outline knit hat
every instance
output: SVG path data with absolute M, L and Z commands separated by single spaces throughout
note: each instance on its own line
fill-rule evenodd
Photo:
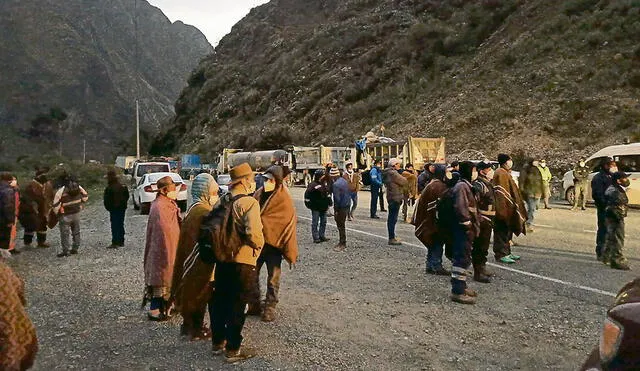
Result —
M 253 173 L 253 172 L 251 168 L 248 163 L 243 163 L 234 167 L 230 170 L 231 184 L 235 184 L 242 180 L 243 178 L 247 177 Z
M 396 158 L 393 158 L 389 160 L 388 166 L 391 167 L 392 167 L 398 164 L 401 164 L 401 162 L 400 160 Z
M 339 177 L 340 175 L 340 173 L 338 169 L 336 168 L 331 168 L 329 174 L 332 177 Z
M 498 161 L 500 165 L 502 165 L 506 163 L 508 161 L 512 159 L 508 154 L 499 154 L 498 157 Z

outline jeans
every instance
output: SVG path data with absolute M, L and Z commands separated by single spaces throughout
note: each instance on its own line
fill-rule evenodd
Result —
M 217 263 L 215 271 L 215 284 L 213 314 L 211 317 L 212 333 L 212 340 L 213 344 L 219 344 L 226 340 L 226 349 L 232 351 L 239 350 L 243 339 L 242 332 L 246 317 L 245 312 L 250 299 L 255 281 L 256 268 L 250 265 L 235 263 Z
M 385 190 L 384 186 L 381 186 L 380 189 L 379 196 L 380 210 L 382 211 L 386 211 L 385 208 L 385 203 L 384 198 Z
M 266 264 L 268 273 L 267 286 L 267 290 L 265 304 L 275 306 L 278 302 L 278 295 L 280 283 L 281 271 L 282 255 L 281 251 L 269 245 L 265 245 L 257 261 L 255 280 L 255 294 L 252 303 L 259 304 L 261 299 L 260 286 L 260 273 L 262 266 Z
M 380 192 L 380 186 L 379 186 L 372 184 L 371 187 L 371 195 L 370 212 L 370 216 L 372 217 L 376 216 L 377 212 L 377 208 L 378 200 Z
M 532 225 L 535 217 L 535 214 L 540 198 L 532 196 L 528 196 L 526 200 L 527 206 L 527 210 L 528 216 L 527 221 L 527 225 Z
M 355 211 L 357 207 L 358 203 L 358 193 L 356 192 L 352 192 L 351 194 L 350 192 L 351 206 L 348 217 L 353 218 L 353 214 Z
M 80 213 L 60 216 L 59 225 L 61 237 L 61 251 L 56 251 L 59 253 L 67 253 L 70 249 L 77 251 L 80 246 L 81 241 L 80 238 Z M 73 235 L 72 236 L 73 242 L 70 247 L 69 234 Z
M 442 268 L 442 261 L 444 245 L 444 241 L 437 241 L 431 246 L 427 246 L 427 256 L 426 263 L 427 269 L 436 270 Z
M 606 215 L 606 207 L 603 205 L 596 205 L 597 209 L 597 226 L 596 249 L 596 253 L 598 257 L 602 255 L 605 246 L 607 234 Z
M 346 244 L 346 221 L 349 210 L 348 208 L 343 209 L 335 208 L 334 211 L 334 217 L 339 234 L 339 244 Z
M 118 246 L 124 246 L 125 236 L 124 222 L 126 209 L 121 210 L 116 210 L 110 211 L 110 218 L 112 237 L 112 244 Z
M 471 263 L 471 256 L 473 236 L 473 232 L 460 225 L 455 225 L 453 228 L 453 256 L 451 276 L 452 294 L 460 295 L 464 293 L 467 286 L 466 281 L 468 274 L 468 269 Z
M 326 210 L 325 212 L 312 210 L 312 225 L 311 223 L 312 231 L 312 236 L 314 241 L 318 241 L 325 238 L 325 235 L 327 219 Z
M 389 201 L 388 207 L 389 206 L 387 223 L 388 233 L 389 239 L 395 239 L 396 237 L 395 233 L 395 229 L 400 210 L 401 203 L 394 201 Z

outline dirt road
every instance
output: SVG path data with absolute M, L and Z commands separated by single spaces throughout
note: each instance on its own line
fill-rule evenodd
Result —
M 522 256 L 522 262 L 510 267 L 492 266 L 499 276 L 490 284 L 470 283 L 480 293 L 478 305 L 464 306 L 449 302 L 449 278 L 424 275 L 424 250 L 413 236 L 413 227 L 402 223 L 398 225 L 398 236 L 406 242 L 402 247 L 387 246 L 385 220 L 368 220 L 369 194 L 362 192 L 356 221 L 348 224 L 348 250 L 340 254 L 331 250 L 338 237 L 334 226 L 329 226 L 330 243 L 316 245 L 311 242 L 309 213 L 302 204 L 302 188 L 292 190 L 297 203 L 299 218 L 300 263 L 292 270 L 284 269 L 277 321 L 268 325 L 252 317 L 245 326 L 246 343 L 260 351 L 258 357 L 238 366 L 226 366 L 222 359 L 209 356 L 209 342 L 190 343 L 178 339 L 179 319 L 163 324 L 149 323 L 140 307 L 143 288 L 142 259 L 146 218 L 131 211 L 127 216 L 127 247 L 116 251 L 104 249 L 110 242 L 108 215 L 100 206 L 91 206 L 83 215 L 83 246 L 80 255 L 56 259 L 54 249 L 26 251 L 10 263 L 26 281 L 30 313 L 37 328 L 40 342 L 36 370 L 66 369 L 163 370 L 245 369 L 505 370 L 576 369 L 598 340 L 600 323 L 612 297 L 623 284 L 635 277 L 640 269 L 640 213 L 632 213 L 627 223 L 627 252 L 634 270 L 627 272 L 614 271 L 597 262 L 593 256 L 595 211 L 572 212 L 563 207 L 539 212 L 537 232 L 518 240 L 514 251 Z M 58 244 L 58 230 L 50 231 L 51 243 Z

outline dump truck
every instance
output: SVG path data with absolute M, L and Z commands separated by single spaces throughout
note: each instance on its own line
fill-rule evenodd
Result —
M 117 156 L 116 160 L 115 161 L 115 167 L 122 169 L 126 172 L 130 172 L 133 167 L 133 165 L 136 161 L 137 160 L 136 156 Z
M 274 164 L 285 164 L 290 166 L 291 160 L 291 154 L 285 150 L 274 150 L 250 152 L 243 152 L 240 150 L 227 150 L 225 149 L 220 157 L 220 161 L 218 167 L 218 172 L 222 174 L 224 173 L 228 173 L 230 169 L 243 163 L 248 163 L 254 172 L 261 172 L 266 170 L 270 166 Z
M 346 162 L 351 161 L 355 161 L 356 153 L 355 148 L 345 147 L 327 147 L 323 146 L 315 147 L 298 147 L 294 146 L 286 149 L 292 154 L 292 181 L 295 183 L 301 183 L 306 186 L 311 183 L 314 172 L 319 169 L 323 169 L 327 163 L 332 163 L 338 166 L 338 168 L 343 169 Z
M 366 143 L 363 149 L 357 146 L 356 164 L 362 170 L 366 170 L 371 169 L 375 160 L 382 160 L 383 166 L 392 158 L 398 158 L 401 162 L 403 167 L 409 163 L 413 164 L 415 169 L 422 170 L 423 166 L 428 162 L 437 163 L 445 163 L 445 138 L 417 138 L 409 136 L 406 140 L 380 143 Z

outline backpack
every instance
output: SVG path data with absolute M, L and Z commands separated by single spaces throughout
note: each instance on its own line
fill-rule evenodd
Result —
M 456 219 L 454 208 L 455 201 L 454 198 L 453 187 L 449 187 L 442 196 L 438 199 L 436 209 L 436 218 L 438 225 L 444 227 L 448 227 L 456 223 L 455 219 Z
M 240 248 L 243 244 L 242 237 L 235 228 L 233 221 L 232 211 L 234 202 L 243 197 L 251 197 L 248 195 L 240 195 L 233 197 L 228 193 L 221 199 L 219 204 L 206 216 L 204 217 L 199 230 L 198 245 L 199 258 L 204 262 L 210 264 L 214 264 L 219 261 L 226 262 L 232 261 Z
M 362 172 L 362 177 L 361 177 L 363 185 L 367 186 L 371 186 L 371 177 L 370 170 L 369 170 Z
M 65 187 L 65 190 L 68 195 L 72 197 L 76 197 L 77 196 L 81 193 L 80 189 L 80 185 L 74 180 L 70 180 Z

